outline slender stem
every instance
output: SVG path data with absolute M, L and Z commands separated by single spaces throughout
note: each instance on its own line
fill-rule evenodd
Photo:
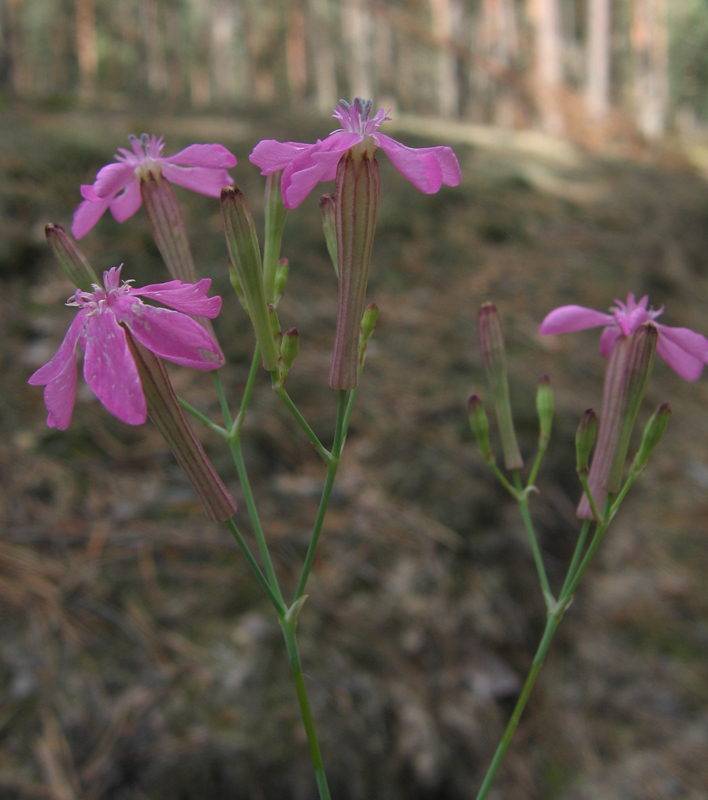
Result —
M 207 427 L 224 438 L 228 437 L 228 432 L 222 427 L 214 423 L 207 417 L 182 398 L 178 397 L 178 401 L 185 410 L 201 422 Z
M 615 515 L 626 495 L 634 483 L 643 471 L 642 469 L 636 470 L 631 468 L 627 480 L 614 500 L 610 508 L 608 519 L 611 519 Z
M 253 358 L 239 411 L 235 420 L 231 428 L 231 435 L 237 439 L 240 435 L 241 429 L 243 425 L 247 408 L 249 403 L 255 380 L 260 362 L 260 347 L 256 342 Z
M 591 523 L 590 518 L 583 521 L 576 545 L 560 595 L 561 599 L 565 598 L 568 587 L 575 574 L 590 527 Z
M 229 445 L 234 461 L 252 525 L 270 587 L 277 598 L 281 606 L 285 607 L 284 602 L 267 544 L 255 503 L 242 454 L 240 439 L 236 438 L 229 438 Z
M 326 477 L 322 495 L 310 542 L 301 574 L 295 594 L 293 603 L 303 596 L 315 556 L 316 549 L 328 507 L 338 467 L 344 440 L 344 421 L 346 410 L 346 391 L 342 389 L 339 393 L 337 416 L 332 453 L 332 461 L 328 464 Z
M 522 714 L 538 675 L 556 629 L 562 617 L 563 611 L 548 615 L 544 633 L 533 661 L 531 669 L 524 684 L 523 688 L 486 775 L 478 794 L 476 800 L 485 800 L 488 794 Z
M 514 470 L 514 480 L 518 494 L 517 499 L 523 520 L 529 539 L 538 575 L 547 605 L 555 602 L 552 594 L 533 526 L 528 505 L 528 497 L 523 488 L 518 470 Z
M 348 401 L 344 418 L 343 424 L 344 438 L 348 430 L 358 390 L 358 386 L 351 390 Z M 344 439 L 342 442 L 342 448 L 344 445 Z
M 493 459 L 493 455 L 488 461 L 485 460 L 492 471 L 502 485 L 514 498 L 518 500 L 518 494 L 517 489 L 514 488 L 501 471 Z
M 597 526 L 593 537 L 585 555 L 576 571 L 567 588 L 564 597 L 569 599 L 573 596 L 582 577 L 589 563 L 597 549 L 610 522 L 606 522 Z
M 287 611 L 284 603 L 276 597 L 267 580 L 242 536 L 232 519 L 227 519 L 226 524 L 244 555 L 251 569 L 269 598 L 279 616 L 284 615 Z
M 283 402 L 308 437 L 315 448 L 328 466 L 332 460 L 332 455 L 322 444 L 317 436 L 306 421 L 289 396 L 286 390 L 282 387 L 274 386 L 274 391 Z
M 219 370 L 213 370 L 213 377 L 223 416 L 227 427 L 230 429 L 232 424 L 230 412 L 229 408 L 219 374 Z
M 579 479 L 583 489 L 588 499 L 592 511 L 595 518 L 595 522 L 599 525 L 603 523 L 603 517 L 598 508 L 589 486 L 587 474 L 583 472 L 578 472 Z
M 296 619 L 289 620 L 281 618 L 281 626 L 285 640 L 301 713 L 319 792 L 320 800 L 330 800 L 330 795 L 321 754 L 306 688 L 295 633 Z
M 535 485 L 535 481 L 547 449 L 549 441 L 545 440 L 539 443 L 539 448 L 533 465 L 527 482 L 527 488 L 531 486 Z

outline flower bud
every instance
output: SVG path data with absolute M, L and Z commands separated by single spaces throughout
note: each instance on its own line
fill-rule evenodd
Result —
M 669 403 L 664 403 L 658 407 L 645 427 L 640 448 L 634 459 L 633 465 L 633 469 L 640 472 L 644 470 L 653 451 L 660 441 L 668 424 L 669 419 L 672 413 L 671 407 Z
M 52 252 L 69 279 L 76 287 L 84 291 L 93 292 L 92 284 L 101 285 L 93 269 L 70 235 L 60 225 L 48 224 L 45 227 L 45 234 Z
M 274 289 L 275 299 L 276 303 L 284 293 L 289 275 L 289 261 L 287 258 L 283 258 L 278 261 L 278 263 L 276 271 Z
M 575 439 L 576 453 L 576 471 L 579 473 L 587 473 L 589 457 L 595 440 L 598 422 L 597 415 L 593 409 L 587 409 L 582 416 L 577 430 Z
M 198 495 L 209 518 L 214 521 L 223 522 L 233 516 L 237 509 L 236 502 L 219 477 L 199 441 L 193 432 L 174 392 L 163 361 L 138 342 L 126 328 L 126 339 L 138 370 L 145 397 L 148 414 L 172 450 L 176 459 L 186 474 Z
M 281 363 L 281 369 L 287 373 L 291 368 L 298 353 L 299 349 L 299 333 L 297 328 L 292 328 L 283 335 L 280 349 L 281 353 L 280 361 Z
M 359 337 L 378 210 L 380 182 L 378 164 L 367 144 L 352 147 L 338 162 L 336 177 L 335 223 L 337 239 L 338 287 L 338 314 L 333 359 L 329 379 L 331 388 L 342 390 L 355 388 L 359 378 Z
M 360 335 L 359 352 L 359 358 L 360 368 L 364 365 L 369 340 L 374 332 L 378 316 L 379 309 L 377 303 L 370 303 L 365 310 L 362 319 Z
M 536 399 L 536 407 L 539 420 L 539 448 L 546 448 L 550 438 L 554 413 L 554 395 L 551 387 L 549 378 L 543 374 L 538 385 Z
M 523 468 L 523 464 L 516 438 L 510 402 L 504 343 L 500 316 L 495 306 L 491 303 L 486 303 L 481 306 L 478 315 L 479 346 L 489 382 L 492 390 L 498 425 L 500 430 L 506 468 L 510 470 Z
M 270 324 L 265 296 L 261 266 L 260 250 L 254 222 L 243 194 L 237 187 L 232 185 L 223 189 L 221 195 L 221 206 L 227 245 L 232 264 L 243 292 L 250 317 L 261 352 L 264 368 L 271 372 L 277 368 L 278 355 Z
M 335 272 L 338 276 L 337 241 L 335 223 L 335 198 L 330 194 L 326 194 L 321 197 L 319 205 L 322 218 L 323 228 L 327 249 L 334 267 Z
M 263 258 L 263 282 L 266 302 L 273 303 L 282 292 L 278 292 L 275 285 L 284 228 L 287 215 L 287 211 L 284 206 L 281 188 L 281 182 L 283 170 L 267 175 L 265 193 L 265 238 Z
M 488 419 L 481 399 L 477 395 L 473 395 L 469 398 L 468 405 L 468 417 L 470 426 L 475 437 L 480 451 L 483 458 L 486 462 L 494 462 L 494 456 L 490 446 L 489 437 L 489 428 Z

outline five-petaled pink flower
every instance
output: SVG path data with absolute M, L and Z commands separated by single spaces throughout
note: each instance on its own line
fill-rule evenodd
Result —
M 200 350 L 208 351 L 222 358 L 218 345 L 191 315 L 212 318 L 217 316 L 221 307 L 221 297 L 205 297 L 212 281 L 204 279 L 192 285 L 178 280 L 136 288 L 120 281 L 121 266 L 103 273 L 104 287 L 94 286 L 94 292 L 77 291 L 68 304 L 80 309 L 55 356 L 29 378 L 30 385 L 45 385 L 44 398 L 48 412 L 47 425 L 63 430 L 67 429 L 71 421 L 75 399 L 77 378 L 76 344 L 80 345 L 84 353 L 83 371 L 86 382 L 107 410 L 126 423 L 136 425 L 144 423 L 147 416 L 146 403 L 137 368 L 127 342 L 125 328 L 141 344 L 158 356 L 179 364 L 203 370 L 213 370 L 220 365 L 204 358 Z M 145 305 L 138 296 L 159 301 L 175 310 Z
M 616 306 L 610 307 L 610 313 L 605 313 L 577 305 L 562 306 L 549 313 L 539 328 L 541 334 L 546 335 L 573 332 L 605 325 L 600 342 L 600 353 L 608 358 L 617 339 L 621 336 L 629 336 L 648 320 L 654 321 L 664 310 L 663 305 L 658 311 L 648 307 L 648 296 L 644 296 L 637 302 L 633 293 L 629 293 L 626 304 L 615 299 Z M 695 380 L 700 376 L 704 364 L 708 363 L 708 338 L 689 329 L 673 327 L 655 323 L 658 331 L 657 352 L 670 367 L 686 380 Z
M 122 222 L 135 214 L 142 204 L 140 181 L 151 172 L 158 172 L 169 182 L 212 197 L 219 197 L 223 187 L 233 183 L 226 169 L 236 166 L 237 158 L 220 144 L 193 144 L 169 157 L 162 157 L 163 139 L 143 134 L 140 139 L 134 136 L 129 137 L 133 152 L 121 147 L 115 156 L 116 162 L 104 166 L 97 174 L 93 185 L 81 185 L 81 193 L 84 199 L 74 213 L 72 231 L 76 239 L 80 239 L 90 231 L 109 207 L 117 222 Z
M 456 186 L 462 181 L 458 160 L 450 147 L 442 146 L 415 149 L 407 147 L 377 130 L 384 121 L 390 119 L 382 109 L 371 119 L 372 102 L 356 98 L 352 104 L 342 100 L 332 116 L 342 125 L 323 141 L 319 140 L 314 144 L 263 140 L 255 148 L 249 158 L 265 175 L 284 170 L 281 185 L 285 208 L 296 209 L 318 182 L 335 179 L 339 159 L 349 150 L 367 139 L 386 153 L 398 171 L 417 188 L 427 194 L 437 193 L 442 185 Z

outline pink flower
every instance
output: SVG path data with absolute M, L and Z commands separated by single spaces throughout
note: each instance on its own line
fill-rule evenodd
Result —
M 30 385 L 45 385 L 44 398 L 48 411 L 47 425 L 63 430 L 67 429 L 71 420 L 75 400 L 77 377 L 76 344 L 84 351 L 83 371 L 86 382 L 107 410 L 126 423 L 136 425 L 144 423 L 147 415 L 145 399 L 138 372 L 126 339 L 126 328 L 137 341 L 156 355 L 179 364 L 203 370 L 213 370 L 220 365 L 204 359 L 199 350 L 211 352 L 222 358 L 219 348 L 202 326 L 186 314 L 215 318 L 221 307 L 221 297 L 205 297 L 212 281 L 205 279 L 191 285 L 177 280 L 136 289 L 120 281 L 121 266 L 103 273 L 104 288 L 94 285 L 94 292 L 77 291 L 68 304 L 80 309 L 55 356 L 29 378 Z M 174 310 L 145 305 L 138 296 L 160 301 Z
M 663 305 L 658 311 L 648 307 L 648 296 L 644 296 L 637 302 L 633 293 L 629 293 L 625 303 L 615 299 L 616 306 L 610 307 L 610 314 L 575 305 L 562 306 L 549 313 L 538 330 L 543 335 L 573 332 L 594 327 L 605 326 L 600 343 L 600 353 L 607 358 L 619 336 L 629 336 L 647 320 L 654 320 L 663 313 Z M 658 332 L 657 352 L 670 367 L 686 380 L 695 380 L 700 376 L 704 364 L 708 363 L 708 339 L 690 329 L 671 327 L 655 322 Z
M 209 196 L 219 197 L 222 188 L 233 182 L 226 169 L 236 165 L 237 159 L 220 144 L 194 144 L 169 157 L 161 156 L 164 145 L 162 139 L 144 134 L 140 138 L 129 136 L 132 152 L 121 147 L 115 157 L 116 161 L 101 168 L 92 186 L 81 185 L 81 193 L 84 199 L 75 212 L 73 217 L 72 232 L 76 239 L 82 238 L 94 227 L 108 207 L 117 222 L 122 222 L 135 214 L 142 204 L 140 181 L 151 172 L 160 174 L 170 182 Z
M 415 149 L 407 147 L 377 130 L 389 118 L 382 109 L 371 119 L 372 102 L 356 98 L 351 105 L 342 99 L 333 116 L 342 125 L 323 141 L 319 140 L 314 144 L 265 140 L 260 142 L 249 157 L 252 163 L 260 167 L 264 176 L 284 169 L 281 185 L 285 208 L 296 209 L 318 182 L 335 179 L 339 159 L 349 150 L 362 142 L 381 148 L 389 157 L 398 171 L 417 188 L 427 194 L 437 193 L 442 185 L 457 186 L 461 180 L 460 168 L 455 154 L 450 147 L 442 146 Z

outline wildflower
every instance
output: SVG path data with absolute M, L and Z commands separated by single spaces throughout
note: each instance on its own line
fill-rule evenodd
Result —
M 323 141 L 319 140 L 314 144 L 262 140 L 249 157 L 252 163 L 260 167 L 264 176 L 284 169 L 281 185 L 285 208 L 296 209 L 318 182 L 336 178 L 337 165 L 343 155 L 361 142 L 373 153 L 379 147 L 387 154 L 398 171 L 417 188 L 427 194 L 437 193 L 442 185 L 457 186 L 461 180 L 460 168 L 455 154 L 450 147 L 442 146 L 413 149 L 377 131 L 383 122 L 390 119 L 382 108 L 371 118 L 372 101 L 356 98 L 352 105 L 341 99 L 333 115 L 342 127 L 333 132 Z
M 616 305 L 609 308 L 611 313 L 604 313 L 580 306 L 572 305 L 559 307 L 546 316 L 539 329 L 541 334 L 546 335 L 573 332 L 594 327 L 605 326 L 600 343 L 600 353 L 608 358 L 617 340 L 622 336 L 627 337 L 634 333 L 643 323 L 654 320 L 664 312 L 664 306 L 657 310 L 648 307 L 648 296 L 644 296 L 637 302 L 633 293 L 629 293 L 626 304 L 616 299 Z M 655 322 L 658 333 L 657 354 L 675 371 L 686 380 L 696 380 L 701 374 L 704 364 L 708 363 L 708 339 L 690 329 L 666 326 Z
M 97 174 L 93 185 L 81 185 L 81 193 L 84 199 L 73 215 L 72 233 L 78 240 L 90 232 L 108 207 L 117 222 L 123 222 L 137 212 L 143 201 L 140 184 L 151 177 L 158 178 L 162 176 L 169 182 L 212 197 L 219 197 L 222 188 L 233 182 L 226 170 L 236 165 L 237 159 L 220 144 L 194 144 L 169 157 L 162 157 L 163 139 L 143 134 L 139 139 L 133 135 L 129 136 L 132 152 L 121 147 L 115 156 L 116 162 L 104 166 Z
M 206 360 L 200 351 L 206 351 L 223 359 L 218 346 L 201 325 L 186 314 L 214 318 L 219 314 L 221 297 L 205 297 L 212 281 L 206 278 L 192 285 L 176 281 L 134 288 L 127 282 L 120 283 L 121 266 L 103 273 L 103 287 L 94 284 L 93 292 L 77 291 L 68 303 L 80 309 L 55 356 L 29 378 L 30 385 L 45 385 L 44 398 L 48 411 L 47 425 L 63 430 L 68 429 L 72 416 L 76 391 L 77 372 L 76 349 L 77 342 L 84 352 L 83 372 L 86 382 L 107 410 L 126 423 L 136 425 L 145 423 L 147 412 L 144 393 L 135 363 L 126 339 L 126 330 L 142 345 L 156 355 L 179 364 L 203 370 L 214 370 L 219 364 Z M 139 296 L 161 302 L 174 310 L 145 305 Z

